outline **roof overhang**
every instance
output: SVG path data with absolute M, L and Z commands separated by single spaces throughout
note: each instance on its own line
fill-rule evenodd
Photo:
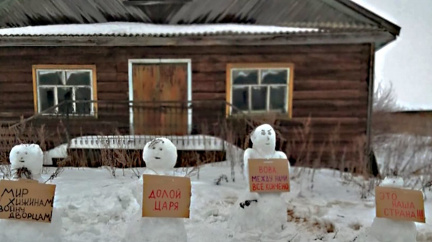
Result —
M 0 36 L 0 47 L 35 46 L 202 46 L 225 45 L 237 46 L 268 45 L 300 45 L 323 44 L 350 44 L 379 43 L 387 43 L 395 39 L 395 36 L 386 31 L 372 31 L 367 33 L 363 32 L 313 33 L 301 33 L 278 35 L 279 34 L 265 35 L 260 34 L 248 35 L 226 35 L 204 36 L 179 36 L 165 37 L 143 36 Z

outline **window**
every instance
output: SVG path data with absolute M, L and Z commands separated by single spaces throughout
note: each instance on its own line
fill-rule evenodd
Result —
M 291 118 L 293 71 L 293 65 L 280 63 L 265 63 L 261 64 L 228 64 L 227 69 L 227 102 L 232 104 L 235 108 L 227 107 L 227 115 L 234 114 L 238 110 L 248 113 L 260 113 L 271 112 L 286 113 Z
M 33 76 L 35 103 L 35 112 L 50 115 L 65 114 L 90 116 L 95 115 L 96 104 L 92 101 L 96 101 L 96 68 L 92 65 L 35 65 L 33 68 Z M 56 106 L 55 109 L 51 107 Z

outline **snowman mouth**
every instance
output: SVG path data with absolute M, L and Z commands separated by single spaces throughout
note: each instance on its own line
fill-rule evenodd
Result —
M 162 159 L 159 157 L 153 157 L 156 159 Z
M 20 162 L 24 163 L 26 161 L 24 160 L 20 160 Z

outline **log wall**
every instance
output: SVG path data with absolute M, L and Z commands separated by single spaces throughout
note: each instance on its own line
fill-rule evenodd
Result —
M 21 115 L 28 117 L 34 114 L 32 78 L 32 64 L 75 64 L 96 65 L 98 100 L 128 100 L 128 59 L 153 58 L 190 58 L 192 62 L 192 100 L 225 100 L 225 93 L 226 63 L 248 63 L 283 62 L 295 64 L 292 119 L 279 121 L 285 135 L 287 140 L 302 140 L 296 137 L 295 132 L 291 127 L 298 127 L 310 116 L 312 121 L 315 143 L 326 142 L 331 132 L 338 127 L 340 145 L 339 151 L 350 145 L 353 137 L 366 133 L 370 45 L 334 45 L 248 46 L 162 47 L 13 47 L 1 48 L 0 55 L 0 119 L 3 123 L 17 121 Z

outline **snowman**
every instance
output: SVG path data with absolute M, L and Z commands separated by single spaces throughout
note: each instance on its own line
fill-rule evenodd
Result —
M 363 242 L 416 242 L 417 232 L 415 222 L 409 221 L 394 220 L 386 218 L 375 217 L 371 227 L 367 229 L 364 233 L 360 235 L 356 241 Z M 383 181 L 380 186 L 385 187 L 403 188 L 403 179 L 399 177 L 393 178 L 386 177 Z
M 8 220 L 0 219 L 0 241 L 8 241 L 31 242 L 35 241 L 54 242 L 62 241 L 61 236 L 62 222 L 60 212 L 53 208 L 51 223 L 35 222 L 12 220 Z M 14 180 L 21 179 L 29 179 L 41 182 L 42 180 L 41 176 L 43 165 L 43 153 L 38 144 L 21 144 L 15 146 L 11 149 L 9 159 L 10 159 L 12 176 Z
M 187 241 L 187 236 L 184 221 L 182 218 L 170 218 L 142 217 L 141 210 L 134 214 L 127 226 L 125 240 L 123 241 L 147 241 L 162 242 L 166 241 L 185 242 Z M 177 150 L 175 145 L 167 138 L 156 138 L 146 144 L 143 150 L 143 158 L 146 164 L 146 169 L 145 174 L 162 175 L 172 175 L 177 159 Z M 140 183 L 136 185 L 134 189 L 134 195 L 141 207 L 142 203 L 143 180 L 141 176 Z
M 275 131 L 271 125 L 267 124 L 264 124 L 257 127 L 251 134 L 252 148 L 245 149 L 244 156 L 244 175 L 246 178 L 247 184 L 247 188 L 243 195 L 240 196 L 235 208 L 234 209 L 231 224 L 233 228 L 242 231 L 253 231 L 257 233 L 266 232 L 278 232 L 284 229 L 284 227 L 287 222 L 287 205 L 281 196 L 281 193 L 263 193 L 259 194 L 254 192 L 249 192 L 249 159 L 287 159 L 286 153 L 275 150 L 276 142 L 276 136 Z M 288 162 L 288 170 L 289 172 L 290 166 Z
M 41 176 L 43 164 L 43 153 L 39 145 L 35 144 L 21 144 L 13 147 L 10 152 L 10 156 L 11 170 L 13 179 L 21 179 L 19 178 L 36 180 L 42 183 Z

